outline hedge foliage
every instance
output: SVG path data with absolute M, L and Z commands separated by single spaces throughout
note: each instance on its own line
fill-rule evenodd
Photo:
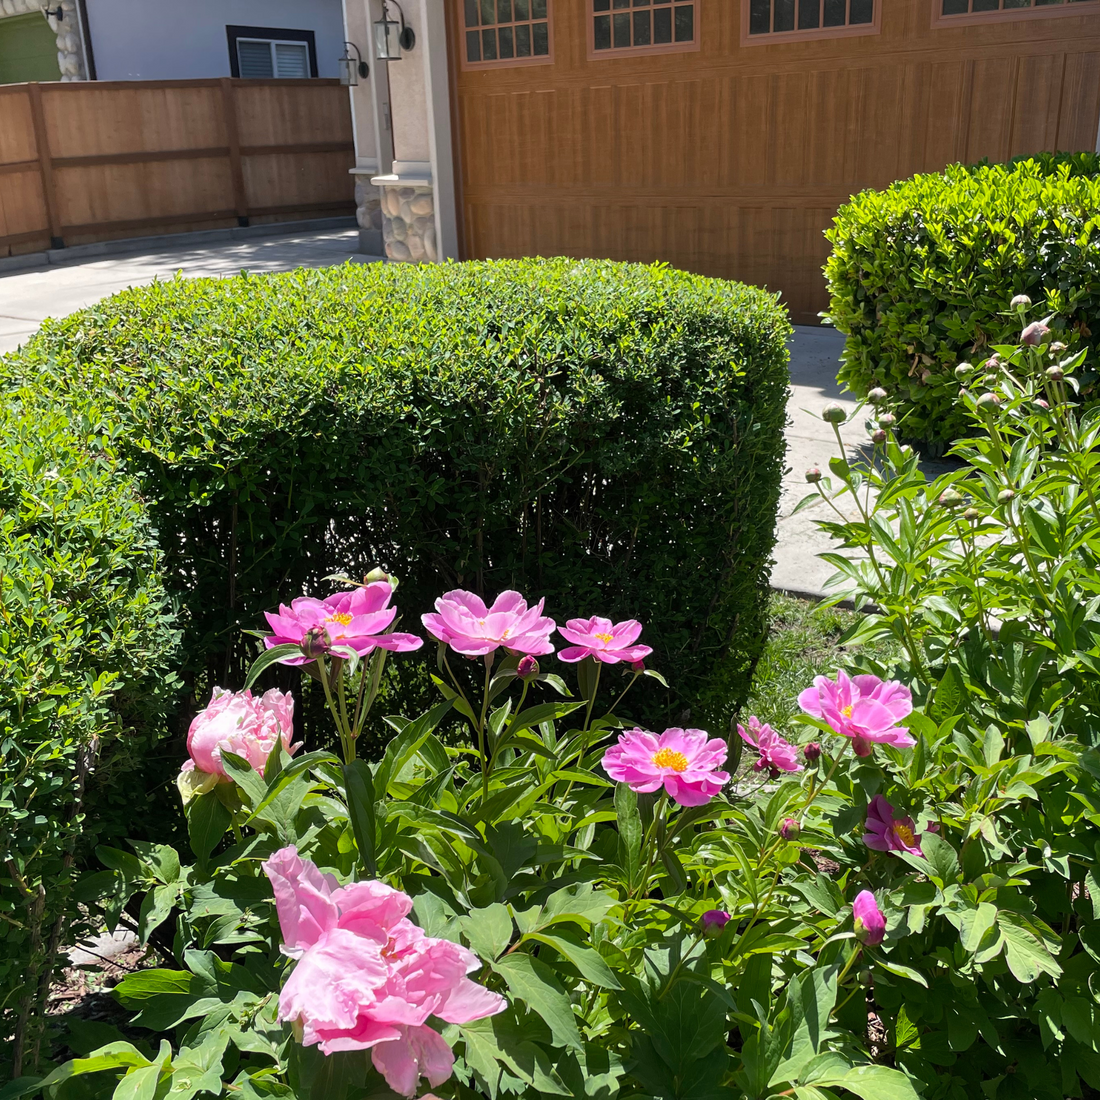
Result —
M 994 344 L 1015 342 L 1020 324 L 1007 305 L 1014 294 L 1028 294 L 1038 307 L 1031 317 L 1055 313 L 1059 337 L 1071 347 L 1100 345 L 1100 154 L 1078 153 L 1019 158 L 1006 165 L 951 166 L 941 173 L 915 176 L 881 191 L 864 191 L 841 208 L 827 236 L 834 247 L 825 269 L 830 295 L 829 319 L 847 336 L 839 378 L 859 397 L 881 385 L 897 400 L 904 437 L 941 446 L 966 433 L 968 421 L 958 402 L 959 387 L 952 370 L 962 360 L 982 360 Z M 1085 401 L 1096 400 L 1096 376 L 1082 377 Z
M 51 324 L 0 368 L 8 382 L 37 387 L 44 403 L 64 402 L 106 436 L 140 484 L 159 534 L 166 575 L 186 607 L 184 673 L 201 703 L 214 683 L 237 688 L 257 643 L 241 635 L 281 599 L 332 588 L 323 578 L 340 570 L 356 576 L 380 563 L 402 578 L 401 604 L 412 615 L 429 609 L 442 587 L 465 586 L 490 594 L 510 586 L 547 599 L 562 613 L 643 617 L 658 667 L 686 689 L 678 698 L 648 702 L 724 717 L 743 699 L 763 636 L 764 602 L 782 466 L 788 320 L 773 297 L 755 289 L 655 267 L 559 259 L 439 265 L 367 265 L 220 280 L 174 281 L 132 290 Z
M 122 832 L 121 812 L 111 809 L 111 800 L 125 800 L 126 826 L 142 815 L 142 799 L 120 782 L 120 771 L 153 740 L 174 684 L 166 668 L 176 641 L 148 516 L 133 486 L 95 438 L 70 425 L 63 412 L 24 411 L 18 394 L 8 394 L 0 413 L 0 695 L 0 1035 L 16 1042 L 0 1044 L 0 1080 L 11 1061 L 31 1066 L 39 1038 L 53 953 L 72 940 L 73 881 L 82 856 L 113 830 Z

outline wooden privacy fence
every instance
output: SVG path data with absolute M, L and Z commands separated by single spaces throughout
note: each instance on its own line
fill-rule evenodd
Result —
M 245 80 L 225 79 L 0 85 L 0 256 L 124 237 L 354 213 L 354 187 L 347 170 L 355 165 L 348 91 L 335 80 Z

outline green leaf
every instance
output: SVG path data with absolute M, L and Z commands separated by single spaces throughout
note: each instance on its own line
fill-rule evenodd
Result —
M 484 961 L 494 961 L 505 949 L 511 940 L 513 932 L 513 921 L 508 909 L 503 904 L 495 903 L 487 907 L 473 910 L 460 920 L 460 925 L 465 933 L 473 951 Z
M 800 974 L 788 987 L 786 1001 L 790 1014 L 791 1036 L 784 1061 L 777 1067 L 769 1084 L 797 1080 L 803 1069 L 818 1053 L 830 1026 L 830 1016 L 836 1003 L 837 987 L 837 974 L 834 968 L 825 969 L 819 966 Z
M 406 765 L 417 753 L 455 704 L 453 699 L 444 699 L 407 726 L 389 742 L 383 756 L 374 773 L 374 790 L 378 799 L 385 798 L 390 792 L 390 786 Z
M 535 932 L 530 934 L 525 938 L 539 941 L 553 947 L 574 965 L 584 978 L 604 988 L 621 989 L 620 984 L 598 951 L 578 943 L 573 939 L 564 935 Z
M 960 916 L 960 941 L 964 949 L 972 953 L 976 952 L 987 932 L 993 928 L 997 919 L 997 910 L 995 906 L 986 902 L 981 902 L 976 909 L 965 910 Z
M 292 643 L 284 643 L 267 650 L 256 659 L 250 668 L 244 684 L 244 689 L 249 689 L 253 686 L 260 675 L 269 667 L 287 657 L 302 657 L 302 650 L 300 646 Z
M 374 777 L 369 766 L 365 761 L 357 759 L 343 768 L 348 811 L 360 858 L 359 862 L 363 871 L 373 877 L 377 877 L 377 830 L 378 826 L 375 799 Z
M 1034 932 L 1029 929 L 1021 917 L 1012 912 L 1000 911 L 997 916 L 997 923 L 1004 938 L 1006 959 L 1009 969 L 1017 980 L 1025 984 L 1034 983 L 1042 972 L 1056 978 L 1061 975 L 1062 969 Z
M 517 1026 L 512 1018 L 513 1013 L 509 1012 L 460 1026 L 459 1032 L 465 1044 L 464 1061 L 481 1076 L 492 1097 L 496 1095 L 497 1083 L 502 1065 L 526 1084 L 532 1085 L 539 1093 L 568 1097 L 573 1093 L 564 1083 L 544 1050 L 534 1042 L 524 1039 L 522 1026 Z
M 908 1077 L 900 1071 L 882 1066 L 859 1066 L 838 1077 L 821 1077 L 805 1082 L 823 1088 L 843 1088 L 864 1100 L 920 1100 L 919 1094 Z
M 262 776 L 257 772 L 247 760 L 228 750 L 223 749 L 221 753 L 221 761 L 226 772 L 242 791 L 250 807 L 258 806 L 263 800 L 267 792 L 267 788 Z
M 491 967 L 505 982 L 511 994 L 521 1000 L 549 1026 L 556 1042 L 576 1050 L 584 1049 L 568 996 L 552 970 L 544 963 L 523 952 L 514 952 L 493 962 Z
M 936 833 L 927 832 L 921 837 L 920 844 L 924 856 L 932 870 L 934 879 L 945 885 L 955 883 L 958 879 L 960 871 L 957 856 L 952 846 Z
M 965 711 L 966 687 L 962 675 L 955 665 L 950 664 L 936 687 L 931 707 L 926 709 L 926 713 L 939 725 L 951 717 Z
M 617 783 L 614 792 L 614 800 L 619 838 L 619 862 L 626 872 L 628 889 L 634 888 L 640 867 L 640 856 L 643 831 L 638 806 L 637 794 L 625 783 Z

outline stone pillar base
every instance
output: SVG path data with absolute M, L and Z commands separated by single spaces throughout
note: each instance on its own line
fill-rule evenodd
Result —
M 383 239 L 382 235 L 383 219 L 379 189 L 371 184 L 367 178 L 357 176 L 355 184 L 356 216 L 359 227 L 359 251 L 364 254 L 378 256 L 383 255 Z
M 381 185 L 382 236 L 386 255 L 390 260 L 409 262 L 436 262 L 438 257 L 435 230 L 434 193 L 429 185 Z

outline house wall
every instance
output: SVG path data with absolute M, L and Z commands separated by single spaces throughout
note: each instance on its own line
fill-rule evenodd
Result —
M 813 323 L 828 303 L 821 267 L 830 249 L 822 234 L 850 194 L 958 161 L 1005 160 L 1018 153 L 1094 149 L 1100 117 L 1100 4 L 1074 4 L 1072 12 L 935 28 L 932 0 L 880 0 L 880 32 L 866 35 L 742 44 L 742 7 L 750 0 L 698 0 L 700 39 L 697 51 L 590 57 L 590 0 L 551 0 L 553 64 L 462 68 L 463 2 L 439 0 L 449 5 L 453 65 L 456 71 L 461 225 L 464 257 L 570 255 L 671 263 L 686 270 L 763 285 L 782 293 L 798 323 Z
M 243 25 L 315 31 L 319 77 L 337 77 L 337 60 L 343 53 L 344 32 L 341 0 L 87 0 L 88 27 L 99 81 L 208 78 L 231 75 L 226 25 Z

